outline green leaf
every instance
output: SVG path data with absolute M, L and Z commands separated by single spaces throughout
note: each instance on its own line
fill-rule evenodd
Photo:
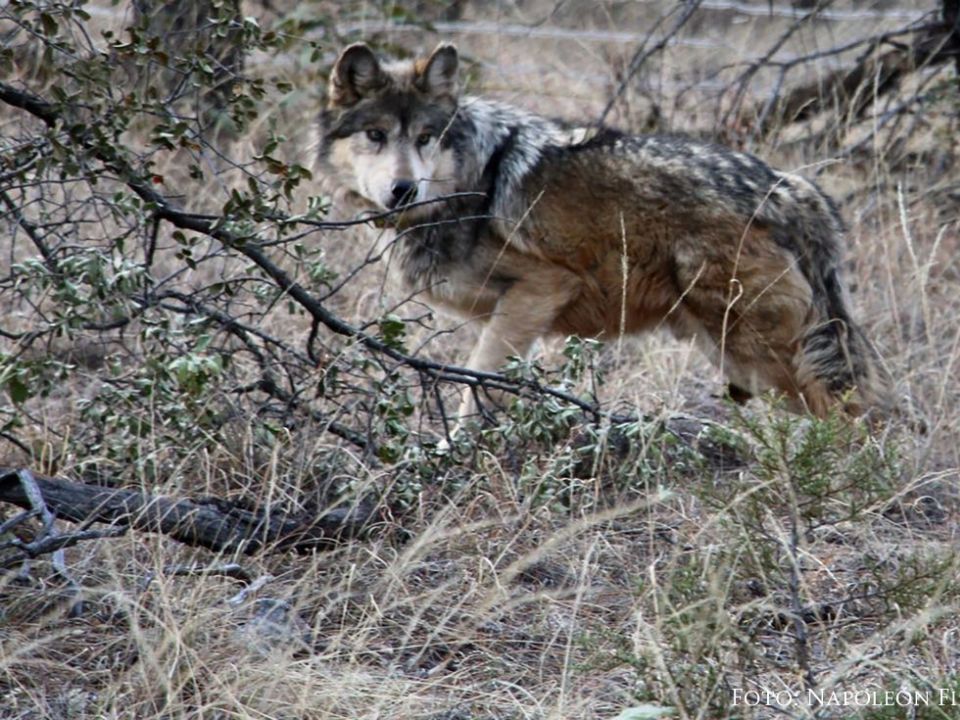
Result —
M 28 386 L 16 377 L 12 377 L 7 382 L 7 389 L 12 401 L 16 404 L 21 404 L 27 400 L 28 400 L 31 394 Z
M 44 33 L 49 36 L 55 35 L 58 31 L 58 25 L 53 16 L 48 13 L 41 13 L 40 18 Z
M 385 345 L 394 349 L 404 351 L 404 341 L 406 333 L 406 326 L 402 319 L 393 314 L 389 314 L 380 319 L 378 323 L 381 337 Z

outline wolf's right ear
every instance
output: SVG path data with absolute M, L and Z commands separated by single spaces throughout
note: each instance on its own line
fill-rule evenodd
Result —
M 349 46 L 342 51 L 335 64 L 331 73 L 329 86 L 328 101 L 331 107 L 337 106 L 346 107 L 356 104 L 364 97 L 382 88 L 387 82 L 387 77 L 373 51 L 365 43 L 357 43 Z
M 455 46 L 448 43 L 442 43 L 424 60 L 419 61 L 415 66 L 417 78 L 417 83 L 421 88 L 434 97 L 449 97 L 456 98 L 459 90 L 458 65 L 458 54 Z

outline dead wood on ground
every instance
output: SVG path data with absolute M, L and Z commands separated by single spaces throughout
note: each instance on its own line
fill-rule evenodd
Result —
M 340 541 L 359 535 L 374 518 L 374 506 L 363 503 L 350 507 L 336 508 L 319 513 L 293 513 L 274 509 L 247 510 L 220 499 L 195 500 L 147 494 L 135 490 L 110 488 L 33 474 L 32 478 L 46 508 L 56 518 L 86 525 L 98 523 L 148 532 L 160 532 L 182 543 L 225 553 L 238 552 L 250 554 L 265 550 L 294 550 L 300 552 L 333 547 Z M 20 480 L 19 471 L 14 468 L 0 468 L 0 501 L 31 510 L 36 506 L 36 500 Z

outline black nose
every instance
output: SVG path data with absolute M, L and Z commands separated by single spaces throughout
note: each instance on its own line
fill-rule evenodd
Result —
M 417 191 L 415 182 L 408 179 L 399 179 L 394 181 L 391 188 L 391 192 L 393 201 L 393 207 L 414 201 Z

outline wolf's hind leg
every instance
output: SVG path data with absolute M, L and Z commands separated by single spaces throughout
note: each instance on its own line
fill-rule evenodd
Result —
M 731 386 L 739 388 L 754 396 L 772 390 L 783 395 L 787 409 L 799 413 L 808 412 L 819 417 L 825 417 L 837 402 L 821 378 L 809 372 L 802 372 L 802 344 L 813 310 L 802 301 L 802 294 L 788 291 L 789 285 L 782 282 L 779 287 L 769 287 L 763 303 L 755 303 L 728 325 L 724 340 L 723 368 Z
M 731 381 L 728 384 L 726 390 L 726 394 L 728 398 L 738 405 L 744 405 L 753 397 L 753 393 Z
M 753 351 L 746 356 L 735 349 L 725 355 L 724 370 L 729 383 L 729 395 L 737 404 L 743 404 L 753 397 L 772 390 L 782 395 L 787 409 L 797 413 L 809 412 L 819 417 L 826 416 L 835 402 L 823 384 L 815 378 L 801 376 L 797 371 L 796 351 L 788 347 L 755 346 Z
M 783 395 L 788 409 L 798 413 L 808 412 L 820 418 L 826 417 L 844 398 L 845 393 L 833 390 L 822 374 L 813 372 L 806 361 L 804 342 L 814 316 L 813 308 L 804 309 L 801 305 L 770 293 L 766 306 L 760 310 L 757 306 L 739 316 L 730 332 L 725 336 L 724 370 L 729 383 L 757 396 L 767 390 L 773 390 Z
M 826 415 L 832 402 L 822 381 L 812 374 L 798 371 L 803 338 L 814 316 L 813 292 L 801 273 L 786 261 L 775 255 L 771 257 L 744 257 L 740 260 L 733 294 L 728 270 L 720 267 L 702 272 L 688 286 L 684 301 L 684 310 L 692 319 L 678 318 L 677 323 L 706 334 L 710 340 L 701 344 L 720 365 L 729 384 L 731 399 L 744 403 L 751 397 L 773 390 L 784 395 L 789 409 L 796 412 L 810 412 L 819 416 Z

